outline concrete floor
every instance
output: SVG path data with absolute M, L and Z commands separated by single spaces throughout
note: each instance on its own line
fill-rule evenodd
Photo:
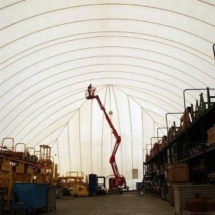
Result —
M 174 215 L 174 208 L 168 202 L 152 196 L 148 194 L 141 196 L 137 196 L 135 192 L 129 192 L 127 193 L 125 192 L 121 195 L 113 195 L 90 197 L 78 197 L 74 198 L 68 197 L 64 197 L 60 199 L 57 199 L 56 207 L 56 211 L 50 211 L 47 213 L 43 213 L 41 214 L 52 215 L 101 215 L 150 215 Z

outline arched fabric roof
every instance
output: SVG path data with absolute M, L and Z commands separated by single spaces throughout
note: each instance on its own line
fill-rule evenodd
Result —
M 1 96 L 0 109 L 0 138 L 13 137 L 16 143 L 24 143 L 28 146 L 37 148 L 41 144 L 46 144 L 52 147 L 52 152 L 62 175 L 69 171 L 82 171 L 86 174 L 93 173 L 106 176 L 112 174 L 109 159 L 115 140 L 100 108 L 95 100 L 85 100 L 85 90 L 90 83 L 97 88 L 96 92 L 99 96 L 108 113 L 112 111 L 111 119 L 122 139 L 116 158 L 119 170 L 127 179 L 128 184 L 131 188 L 135 188 L 135 182 L 141 180 L 143 171 L 144 149 L 150 142 L 150 137 L 165 135 L 167 130 L 157 129 L 166 127 L 166 113 L 184 112 L 183 89 L 189 89 L 214 87 L 215 72 L 215 61 L 212 47 L 215 41 L 215 3 L 211 0 L 182 0 L 178 1 L 170 0 L 163 1 L 157 0 L 152 1 L 122 0 L 103 1 L 99 0 L 81 0 L 77 1 L 59 0 L 9 0 L 0 2 L 0 70 L 1 78 L 0 92 Z M 186 104 L 194 103 L 199 97 L 200 90 L 187 93 Z M 180 115 L 174 114 L 168 117 L 169 126 L 174 121 L 179 124 Z M 132 179 L 132 169 L 138 169 L 138 179 Z

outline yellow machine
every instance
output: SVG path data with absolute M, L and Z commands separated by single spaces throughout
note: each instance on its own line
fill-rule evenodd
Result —
M 32 147 L 28 147 L 28 149 L 24 143 L 18 143 L 14 146 L 14 139 L 10 137 L 7 137 L 2 140 L 2 144 L 0 147 L 0 190 L 4 192 L 4 210 L 10 210 L 11 208 L 12 193 L 13 183 L 16 182 L 21 182 L 26 183 L 24 182 L 32 183 L 30 182 L 42 183 L 46 183 L 49 185 L 56 185 L 57 177 L 57 172 L 54 177 L 54 164 L 53 157 L 51 157 L 51 148 L 46 145 L 40 145 L 40 151 L 38 151 L 38 155 L 36 155 L 36 150 Z
M 68 189 L 72 196 L 88 196 L 89 194 L 89 187 L 87 177 L 85 181 L 84 180 L 84 173 L 79 171 L 69 171 L 71 172 L 67 172 L 67 176 L 58 177 L 58 181 L 59 181 L 61 187 L 64 188 Z
M 4 198 L 4 203 L 5 201 L 4 208 L 5 210 L 9 210 L 10 208 L 10 203 L 12 192 L 12 187 L 14 182 L 13 177 L 12 166 L 10 164 L 10 160 L 5 158 L 0 158 L 0 169 L 1 167 L 0 174 L 0 189 L 5 191 Z
M 73 190 L 74 196 L 88 196 L 89 194 L 89 192 L 88 183 L 84 182 L 76 181 L 78 182 L 74 182 Z

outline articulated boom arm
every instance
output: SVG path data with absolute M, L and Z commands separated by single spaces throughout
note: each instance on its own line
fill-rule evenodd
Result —
M 121 138 L 118 134 L 111 121 L 103 105 L 102 104 L 98 95 L 94 95 L 96 88 L 92 87 L 91 83 L 88 87 L 88 88 L 86 91 L 86 99 L 96 99 L 102 111 L 104 112 L 106 119 L 110 126 L 112 130 L 112 134 L 113 133 L 116 140 L 116 142 L 113 150 L 109 161 L 111 165 L 115 177 L 112 181 L 110 186 L 113 187 L 118 187 L 118 188 L 122 186 L 126 186 L 126 182 L 124 176 L 120 175 L 116 164 L 115 157 L 117 151 L 120 143 L 121 142 Z
M 110 119 L 103 105 L 102 104 L 98 95 L 94 96 L 94 98 L 96 98 L 99 105 L 101 109 L 104 113 L 107 120 L 112 130 L 112 134 L 113 133 L 116 140 L 116 142 L 109 161 L 112 167 L 114 174 L 115 178 L 117 179 L 121 177 L 118 170 L 115 160 L 115 156 L 121 141 L 121 137 L 119 136 Z

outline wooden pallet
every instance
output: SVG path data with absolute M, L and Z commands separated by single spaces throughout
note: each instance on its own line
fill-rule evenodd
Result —
M 215 215 L 215 212 L 191 212 L 186 210 L 182 210 L 182 215 Z
M 200 196 L 206 198 L 210 199 L 214 197 L 215 191 L 215 186 L 211 185 L 175 185 L 173 186 L 174 192 L 174 199 L 175 215 L 185 215 L 181 212 L 186 209 L 185 208 L 186 202 L 189 198 L 190 199 L 194 198 L 194 194 L 200 194 Z M 192 215 L 194 215 L 193 213 Z M 198 215 L 200 215 L 199 213 Z

